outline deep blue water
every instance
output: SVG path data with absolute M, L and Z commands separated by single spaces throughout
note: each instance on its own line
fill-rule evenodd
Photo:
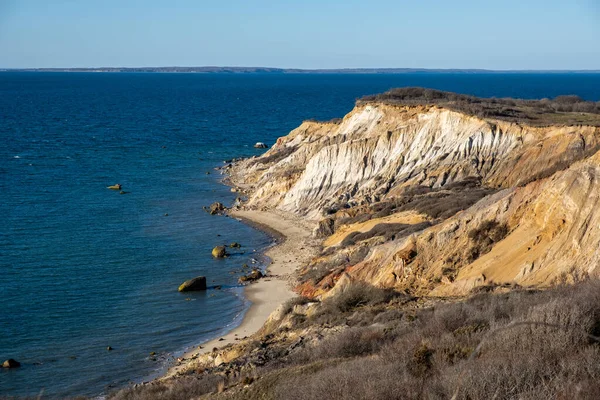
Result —
M 271 144 L 306 118 L 326 119 L 340 117 L 352 109 L 355 98 L 401 86 L 423 86 L 483 96 L 538 98 L 574 93 L 588 100 L 600 100 L 600 74 L 454 74 L 334 75 L 126 74 L 0 73 L 0 362 L 11 357 L 23 362 L 22 369 L 0 371 L 0 395 L 37 395 L 42 391 L 48 396 L 93 395 L 153 376 L 167 365 L 167 357 L 195 343 L 216 336 L 239 321 L 248 306 L 234 272 L 272 242 L 267 236 L 230 218 L 209 216 L 201 208 L 216 200 L 231 204 L 234 197 L 213 168 L 229 158 L 259 154 L 251 145 L 259 140 Z M 208 275 L 210 284 L 225 285 L 224 290 L 182 295 L 176 291 L 180 282 L 198 275 Z M 209 254 L 214 245 L 239 241 L 246 253 L 215 261 Z M 120 182 L 128 194 L 122 195 L 105 187 Z

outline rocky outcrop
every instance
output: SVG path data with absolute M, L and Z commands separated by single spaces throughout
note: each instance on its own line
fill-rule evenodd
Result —
M 594 273 L 600 261 L 600 222 L 598 214 L 600 128 L 589 126 L 536 126 L 476 117 L 436 106 L 406 106 L 369 103 L 359 105 L 339 123 L 306 122 L 281 139 L 264 155 L 236 163 L 231 171 L 231 180 L 248 190 L 249 196 L 244 207 L 281 209 L 315 222 L 315 237 L 324 238 L 323 255 L 305 268 L 301 292 L 306 295 L 322 294 L 334 288 L 341 278 L 366 281 L 375 285 L 434 295 L 463 294 L 478 286 L 504 284 L 541 285 Z
M 207 289 L 206 281 L 206 277 L 202 276 L 201 276 L 186 281 L 179 286 L 178 290 L 179 292 L 196 291 L 203 291 Z

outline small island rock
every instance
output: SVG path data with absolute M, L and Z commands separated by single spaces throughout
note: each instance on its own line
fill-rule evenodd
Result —
M 186 281 L 179 286 L 178 290 L 179 292 L 196 291 L 203 291 L 207 289 L 206 281 L 206 277 L 202 276 L 201 276 Z
M 208 212 L 212 215 L 218 214 L 224 211 L 225 210 L 225 206 L 221 203 L 220 202 L 216 202 L 211 204 L 208 210 Z
M 216 258 L 222 258 L 226 256 L 227 255 L 226 251 L 225 246 L 216 246 L 212 251 L 212 256 Z
M 256 148 L 267 148 L 267 145 L 265 143 L 261 142 L 257 142 L 254 146 Z
M 21 364 L 17 361 L 13 359 L 9 359 L 5 361 L 4 362 L 2 365 L 3 368 L 16 368 L 20 367 Z

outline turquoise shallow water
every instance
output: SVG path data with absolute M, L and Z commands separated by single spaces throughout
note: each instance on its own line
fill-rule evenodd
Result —
M 47 396 L 96 395 L 153 376 L 167 366 L 170 356 L 195 343 L 216 336 L 239 321 L 248 305 L 237 282 L 236 270 L 272 242 L 269 237 L 231 218 L 208 216 L 201 207 L 215 201 L 231 203 L 235 196 L 219 182 L 222 177 L 213 169 L 225 159 L 262 153 L 251 146 L 259 140 L 271 144 L 306 118 L 329 119 L 350 111 L 356 98 L 398 86 L 418 85 L 484 96 L 549 97 L 572 92 L 590 100 L 600 100 L 600 75 L 522 74 L 278 75 L 118 74 L 0 73 L 0 215 L 0 359 L 15 358 L 24 365 L 18 370 L 0 370 L 0 395 L 37 395 L 42 389 Z M 224 285 L 224 289 L 185 295 L 176 292 L 179 283 L 196 275 L 208 275 L 210 284 Z M 221 261 L 210 258 L 212 246 L 235 241 L 242 243 L 244 252 Z M 128 193 L 124 196 L 105 187 L 120 182 Z

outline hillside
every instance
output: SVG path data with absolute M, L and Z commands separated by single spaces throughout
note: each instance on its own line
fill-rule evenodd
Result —
M 597 213 L 600 128 L 589 126 L 532 126 L 525 123 L 477 117 L 436 105 L 406 105 L 363 101 L 339 123 L 306 122 L 276 143 L 264 156 L 243 161 L 233 168 L 232 180 L 248 188 L 247 207 L 275 208 L 313 220 L 319 227 L 315 232 L 325 239 L 323 255 L 304 270 L 300 292 L 308 296 L 325 292 L 344 275 L 381 287 L 400 289 L 416 294 L 465 294 L 477 286 L 495 284 L 544 285 L 579 274 L 592 273 L 599 260 L 599 217 Z
M 278 308 L 258 334 L 239 342 L 193 358 L 179 376 L 116 394 L 117 399 L 151 398 L 306 399 L 366 399 L 593 398 L 600 388 L 600 321 L 598 267 L 600 263 L 600 120 L 596 103 L 575 101 L 563 107 L 564 98 L 540 102 L 502 99 L 493 101 L 448 94 L 435 94 L 422 89 L 407 89 L 357 101 L 356 107 L 341 120 L 325 122 L 306 121 L 261 156 L 238 161 L 224 168 L 241 199 L 236 208 L 270 211 L 299 218 L 313 227 L 313 237 L 321 243 L 319 254 L 297 270 L 295 289 L 299 296 Z M 506 113 L 508 103 L 515 111 Z

